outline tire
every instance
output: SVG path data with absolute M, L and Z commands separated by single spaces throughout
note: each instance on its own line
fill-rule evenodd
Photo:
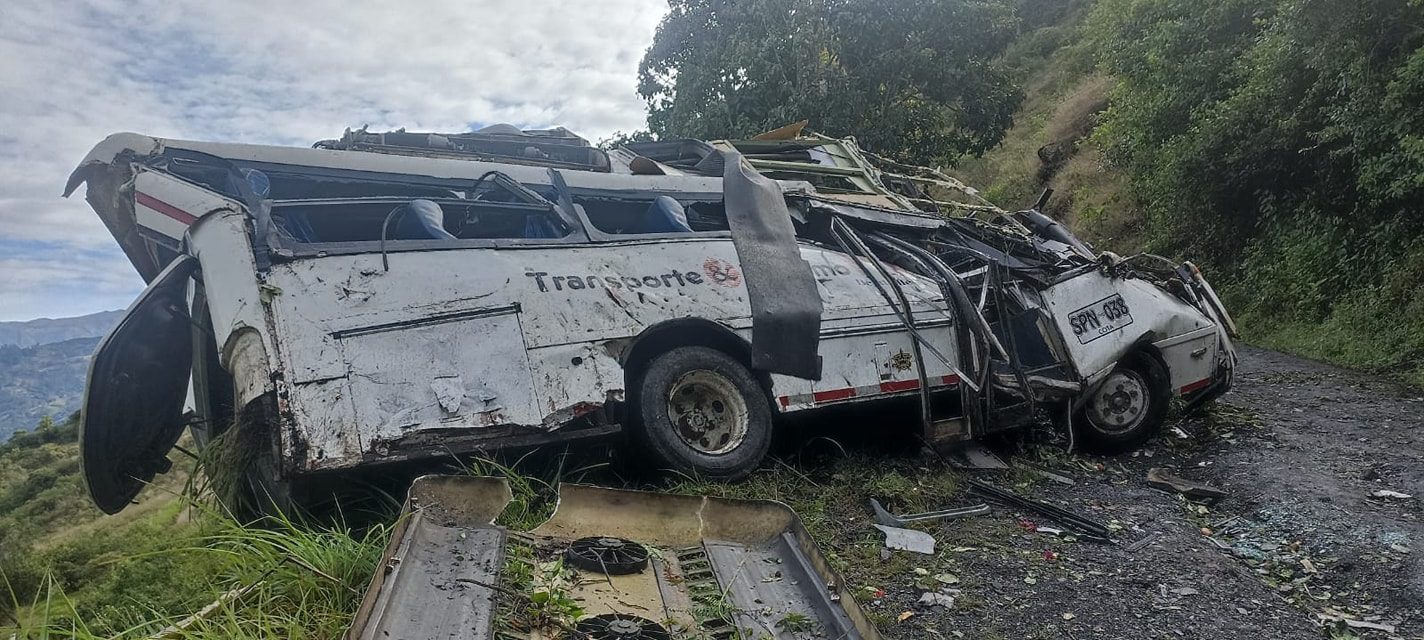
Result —
M 1167 371 L 1158 360 L 1144 353 L 1135 353 L 1122 360 L 1086 402 L 1075 418 L 1075 429 L 1085 448 L 1101 453 L 1120 453 L 1137 448 L 1159 432 L 1163 426 L 1172 398 L 1172 391 Z
M 772 442 L 773 415 L 765 392 L 751 371 L 732 356 L 708 347 L 689 346 L 673 349 L 656 357 L 649 363 L 634 387 L 637 394 L 632 410 L 635 415 L 634 434 L 638 442 L 660 467 L 707 479 L 730 482 L 743 479 L 760 465 Z

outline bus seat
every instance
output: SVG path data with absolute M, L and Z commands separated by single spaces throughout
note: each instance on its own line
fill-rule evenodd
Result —
M 692 231 L 689 225 L 683 205 L 673 198 L 668 196 L 658 196 L 649 207 L 644 214 L 641 233 L 688 233 Z
M 416 199 L 400 206 L 406 210 L 400 217 L 394 238 L 407 240 L 414 239 L 454 240 L 455 236 L 446 230 L 443 225 L 443 211 L 439 205 L 432 201 L 424 199 Z

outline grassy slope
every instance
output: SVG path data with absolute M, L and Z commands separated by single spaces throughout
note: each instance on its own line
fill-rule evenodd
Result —
M 1094 71 L 1092 54 L 1079 40 L 1079 24 L 1086 9 L 1080 9 L 1058 22 L 1025 34 L 1007 54 L 1019 75 L 1026 97 L 1003 143 L 982 157 L 961 163 L 954 172 L 968 183 L 980 187 L 989 199 L 1011 209 L 1030 207 L 1045 187 L 1055 190 L 1045 212 L 1072 226 L 1081 236 L 1103 248 L 1121 253 L 1137 252 L 1145 245 L 1142 217 L 1133 198 L 1127 176 L 1106 165 L 1087 137 L 1095 126 L 1097 114 L 1106 107 L 1112 80 Z
M 72 422 L 57 426 L 57 441 L 0 446 L 0 584 L 0 638 L 18 630 L 20 637 L 94 638 L 105 637 L 145 638 L 206 606 L 234 588 L 256 586 L 174 637 L 229 638 L 300 637 L 339 638 L 356 606 L 359 592 L 369 579 L 386 539 L 386 528 L 377 526 L 357 533 L 338 527 L 301 527 L 282 521 L 244 527 L 204 503 L 185 499 L 192 465 L 160 477 L 140 495 L 137 503 L 116 516 L 105 516 L 92 506 L 83 486 Z

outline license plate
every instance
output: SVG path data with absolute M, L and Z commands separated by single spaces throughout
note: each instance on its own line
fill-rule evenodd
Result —
M 1080 344 L 1086 344 L 1132 324 L 1133 320 L 1130 310 L 1121 295 L 1115 294 L 1075 311 L 1069 315 L 1069 323 Z

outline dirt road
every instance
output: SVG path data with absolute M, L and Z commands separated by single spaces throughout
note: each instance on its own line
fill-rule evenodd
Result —
M 1424 638 L 1424 525 L 1420 521 L 1424 480 L 1424 390 L 1401 387 L 1373 377 L 1267 351 L 1243 347 L 1238 386 L 1206 415 L 1180 418 L 1172 430 L 1134 456 L 1103 458 L 1045 453 L 1046 447 L 1014 458 L 1074 478 L 1072 487 L 1019 472 L 978 475 L 1072 508 L 1113 526 L 1119 545 L 1072 541 L 1031 529 L 1056 524 L 999 507 L 992 515 L 945 523 L 928 528 L 938 539 L 942 553 L 934 557 L 897 552 L 883 564 L 884 596 L 859 594 L 891 638 L 1213 638 Z M 1230 496 L 1208 507 L 1147 486 L 1144 475 L 1155 466 L 1225 489 Z M 955 597 L 954 607 L 947 609 L 914 604 L 928 586 Z M 1354 618 L 1355 628 L 1339 622 L 1322 629 L 1322 618 Z M 1415 497 L 1392 497 L 1383 490 Z

